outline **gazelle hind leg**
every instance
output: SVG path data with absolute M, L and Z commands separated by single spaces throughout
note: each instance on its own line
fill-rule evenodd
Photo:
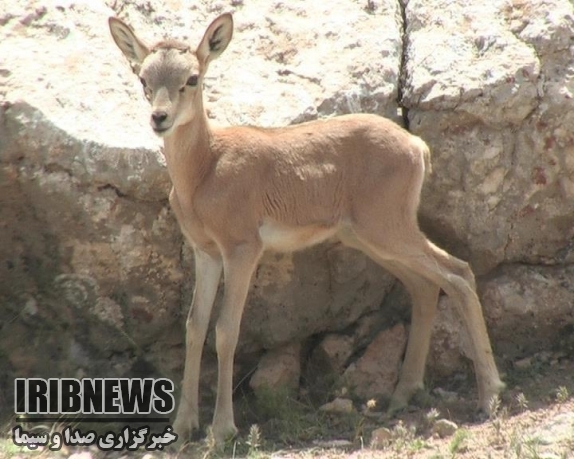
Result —
M 475 289 L 474 276 L 466 263 L 450 255 L 430 242 L 419 230 L 413 231 L 398 230 L 391 233 L 362 228 L 356 230 L 358 239 L 384 260 L 388 259 L 401 265 L 441 287 L 456 303 L 472 346 L 473 360 L 478 387 L 480 408 L 489 413 L 490 399 L 497 395 L 504 387 L 495 364 L 480 302 Z
M 412 301 L 411 323 L 407 348 L 399 380 L 392 397 L 388 412 L 392 413 L 404 408 L 408 403 L 411 397 L 419 390 L 424 388 L 424 376 L 426 363 L 429 350 L 434 319 L 436 312 L 440 288 L 436 284 L 408 269 L 398 265 L 395 269 L 399 278 L 409 293 Z
M 424 379 L 425 367 L 430 344 L 433 321 L 435 315 L 440 289 L 437 285 L 397 262 L 382 258 L 367 246 L 348 233 L 340 239 L 347 245 L 363 252 L 400 280 L 407 290 L 411 298 L 412 305 L 411 324 L 406 352 L 398 382 L 390 402 L 389 412 L 395 412 L 405 407 L 408 403 L 413 394 L 424 387 Z

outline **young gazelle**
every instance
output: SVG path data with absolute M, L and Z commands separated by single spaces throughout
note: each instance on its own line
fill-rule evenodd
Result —
M 413 299 L 412 324 L 402 372 L 391 402 L 391 410 L 405 406 L 412 394 L 423 386 L 424 370 L 439 291 L 443 289 L 456 303 L 471 342 L 481 408 L 487 410 L 490 401 L 503 387 L 496 368 L 472 272 L 467 264 L 443 251 L 428 240 L 419 228 L 417 218 L 420 193 L 426 171 L 430 168 L 430 153 L 425 143 L 392 122 L 376 115 L 354 114 L 282 128 L 231 127 L 219 129 L 210 127 L 203 105 L 202 86 L 209 64 L 225 50 L 232 36 L 233 23 L 231 14 L 222 14 L 210 24 L 196 50 L 178 41 L 162 41 L 149 48 L 138 38 L 130 27 L 117 18 L 109 19 L 111 34 L 139 77 L 151 107 L 151 128 L 164 139 L 167 168 L 173 184 L 170 202 L 182 231 L 194 250 L 196 267 L 195 291 L 187 322 L 186 357 L 181 399 L 173 429 L 185 440 L 198 425 L 198 385 L 201 355 L 212 308 L 223 269 L 225 284 L 223 303 L 216 325 L 216 348 L 218 356 L 218 390 L 212 429 L 218 443 L 236 432 L 232 403 L 232 371 L 241 318 L 253 273 L 264 250 L 296 251 L 336 235 L 347 245 L 362 251 L 403 281 Z

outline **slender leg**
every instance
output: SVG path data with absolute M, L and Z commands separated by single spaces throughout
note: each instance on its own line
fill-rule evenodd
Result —
M 364 244 L 348 233 L 342 240 L 345 244 L 362 251 L 382 266 L 402 282 L 409 293 L 412 301 L 411 325 L 406 353 L 398 383 L 392 397 L 389 409 L 391 413 L 404 408 L 408 403 L 412 395 L 418 390 L 424 388 L 424 377 L 426 361 L 430 345 L 433 321 L 435 315 L 440 289 L 437 285 L 397 262 L 384 259 Z
M 450 255 L 430 242 L 418 231 L 387 231 L 386 235 L 378 228 L 359 228 L 357 232 L 358 239 L 382 259 L 393 261 L 442 288 L 456 302 L 473 349 L 473 360 L 478 387 L 480 408 L 488 412 L 491 398 L 499 393 L 504 387 L 495 364 L 481 305 L 475 290 L 474 276 L 466 263 Z
M 430 278 L 435 277 L 437 282 L 442 279 L 441 287 L 451 298 L 455 299 L 455 303 L 463 321 L 464 326 L 472 344 L 473 360 L 479 392 L 479 405 L 482 410 L 489 413 L 490 401 L 506 386 L 500 379 L 493 355 L 480 301 L 476 292 L 474 276 L 468 264 L 450 255 L 427 240 L 425 240 L 428 257 L 421 260 L 410 260 L 413 266 L 417 265 L 420 274 Z M 429 270 L 430 266 L 434 266 L 435 270 Z
M 424 387 L 424 379 L 425 367 L 431 340 L 433 321 L 435 316 L 440 288 L 435 284 L 411 271 L 404 268 L 395 267 L 397 277 L 403 282 L 412 299 L 412 309 L 410 333 L 405 357 L 397 386 L 393 394 L 389 408 L 389 412 L 394 412 L 405 407 L 413 394 Z
M 253 243 L 240 245 L 224 255 L 225 290 L 222 308 L 216 326 L 216 346 L 218 358 L 218 383 L 216 404 L 213 421 L 212 430 L 216 443 L 221 444 L 227 439 L 237 433 L 234 420 L 232 397 L 233 385 L 233 369 L 234 355 L 239 335 L 241 319 L 252 276 L 262 252 L 261 243 Z
M 212 308 L 217 291 L 222 269 L 222 262 L 220 258 L 215 258 L 196 248 L 195 253 L 196 278 L 194 294 L 186 325 L 186 355 L 184 375 L 180 402 L 173 430 L 178 434 L 181 441 L 187 440 L 194 429 L 199 427 L 198 397 L 200 367 L 203 347 L 209 323 Z

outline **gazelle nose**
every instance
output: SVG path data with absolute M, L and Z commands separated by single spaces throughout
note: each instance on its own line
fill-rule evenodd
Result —
M 155 111 L 151 114 L 151 117 L 153 121 L 156 125 L 159 125 L 167 119 L 168 115 L 165 111 L 159 110 Z

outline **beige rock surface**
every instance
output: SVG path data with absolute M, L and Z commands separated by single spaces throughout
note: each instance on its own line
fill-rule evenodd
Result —
M 571 2 L 563 0 L 509 2 L 501 0 L 486 3 L 476 0 L 463 0 L 455 2 L 411 0 L 406 8 L 407 42 L 403 95 L 403 103 L 409 110 L 410 129 L 425 139 L 432 148 L 434 176 L 428 181 L 423 197 L 422 214 L 430 219 L 428 228 L 449 246 L 472 261 L 479 274 L 487 273 L 499 264 L 517 262 L 535 264 L 572 263 L 574 230 L 574 201 L 572 197 L 574 175 L 573 98 L 573 62 L 574 10 Z
M 361 357 L 349 366 L 343 375 L 344 380 L 355 394 L 366 399 L 381 397 L 390 398 L 398 379 L 399 370 L 406 344 L 407 334 L 403 324 L 398 324 L 390 329 L 380 332 L 369 345 Z

